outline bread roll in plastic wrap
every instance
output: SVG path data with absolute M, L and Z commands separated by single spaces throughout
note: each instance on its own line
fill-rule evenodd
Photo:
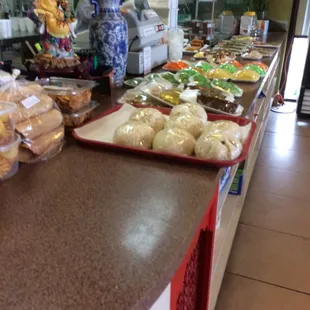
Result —
M 155 137 L 153 143 L 153 149 L 157 151 L 170 153 L 189 156 L 193 153 L 195 144 L 195 140 L 193 136 L 186 131 L 178 128 L 166 128 L 158 133 Z
M 202 133 L 204 126 L 205 123 L 199 118 L 191 114 L 184 114 L 186 115 L 181 115 L 177 117 L 173 117 L 167 122 L 166 127 L 169 128 L 178 128 L 186 131 L 191 134 L 194 138 L 198 138 L 198 136 Z
M 115 131 L 114 140 L 115 143 L 121 145 L 133 147 L 146 149 L 150 149 L 152 145 L 153 140 L 155 136 L 155 132 L 152 127 L 146 124 L 141 121 L 128 121 L 122 125 Z
M 159 110 L 151 108 L 140 108 L 135 111 L 132 115 L 130 119 L 130 120 L 135 121 L 141 121 L 146 124 L 153 128 L 156 133 L 163 129 L 165 125 L 166 121 L 165 117 Z
M 190 114 L 197 117 L 201 119 L 204 124 L 208 123 L 207 122 L 207 114 L 204 108 L 199 105 L 200 104 L 189 103 L 185 103 L 177 106 L 172 109 L 170 114 L 170 118 L 174 118 L 178 117 L 182 115 L 186 115 Z
M 241 142 L 237 139 L 228 138 L 220 134 L 209 135 L 207 134 L 202 134 L 197 141 L 195 147 L 195 153 L 196 157 L 200 159 L 219 160 L 233 160 L 237 158 L 241 155 L 242 151 L 242 146 Z
M 18 106 L 12 116 L 12 120 L 15 124 L 15 130 L 21 135 L 22 139 L 20 150 L 25 156 L 21 156 L 23 162 L 34 162 L 42 160 L 46 160 L 54 156 L 61 150 L 64 142 L 64 134 L 63 117 L 58 107 L 46 93 L 42 86 L 25 80 L 17 80 L 4 85 L 0 89 L 0 100 L 12 101 Z

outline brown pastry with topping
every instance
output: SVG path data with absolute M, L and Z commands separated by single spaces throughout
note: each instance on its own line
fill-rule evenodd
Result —
M 205 89 L 199 91 L 197 97 L 197 102 L 202 105 L 205 106 L 219 110 L 223 111 L 224 112 L 232 114 L 236 113 L 237 110 L 239 106 L 239 104 L 235 102 L 230 102 L 226 100 L 226 96 L 220 91 L 215 89 Z

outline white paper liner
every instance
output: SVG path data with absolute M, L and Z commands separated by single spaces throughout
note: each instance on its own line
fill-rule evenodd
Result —
M 133 106 L 128 104 L 124 104 L 120 109 L 111 114 L 101 118 L 86 125 L 82 127 L 74 129 L 75 132 L 80 138 L 94 141 L 110 143 L 114 143 L 114 134 L 117 128 L 118 128 L 123 124 L 128 121 L 130 117 L 137 108 Z M 168 119 L 170 117 L 164 116 Z

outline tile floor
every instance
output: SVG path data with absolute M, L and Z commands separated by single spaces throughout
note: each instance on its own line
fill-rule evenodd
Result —
M 279 114 L 271 112 L 266 133 L 255 169 L 241 217 L 217 304 L 216 310 L 310 310 L 310 122 L 298 121 L 296 114 Z

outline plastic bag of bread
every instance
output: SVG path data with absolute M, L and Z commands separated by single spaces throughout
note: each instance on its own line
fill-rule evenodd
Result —
M 47 160 L 54 156 L 60 152 L 64 143 L 64 132 L 63 117 L 58 107 L 52 99 L 48 96 L 43 87 L 35 83 L 24 80 L 17 80 L 3 85 L 0 89 L 0 101 L 5 101 L 14 102 L 17 107 L 11 117 L 15 124 L 15 131 L 22 137 L 22 142 L 20 145 L 20 156 L 19 160 L 26 163 L 35 162 L 43 160 Z

